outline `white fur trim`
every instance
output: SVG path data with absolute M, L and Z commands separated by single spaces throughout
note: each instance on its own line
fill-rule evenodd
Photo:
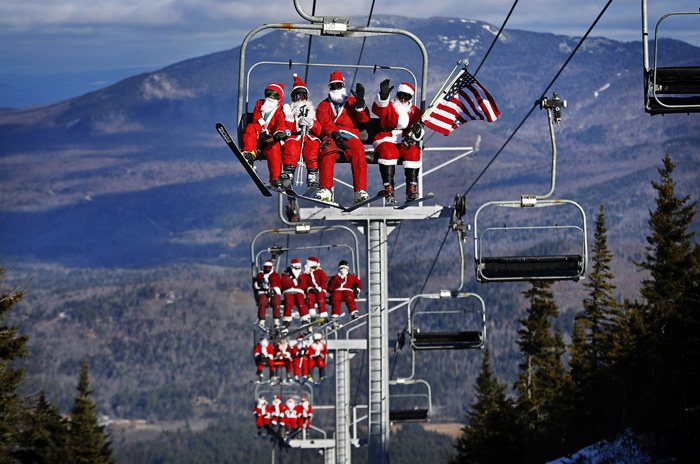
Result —
M 415 93 L 413 89 L 404 83 L 403 83 L 397 87 L 397 93 L 399 92 L 403 92 L 408 93 L 413 96 Z
M 401 138 L 402 130 L 395 130 L 391 132 L 391 135 L 383 137 L 374 141 L 372 146 L 376 149 L 381 143 L 400 143 L 402 139 Z
M 353 133 L 349 131 L 342 129 L 340 129 L 339 132 L 343 135 L 347 137 L 351 137 L 357 139 L 359 138 Z
M 379 107 L 383 108 L 388 106 L 391 100 L 388 96 L 386 100 L 381 100 L 381 98 L 379 94 L 378 93 L 376 99 L 375 97 L 375 102 Z
M 393 166 L 397 165 L 398 160 L 396 159 L 391 159 L 389 160 L 380 158 L 378 161 L 378 164 L 383 165 L 390 166 L 394 165 Z
M 422 166 L 422 161 L 404 161 L 403 166 L 405 167 L 403 168 L 416 169 L 420 169 Z

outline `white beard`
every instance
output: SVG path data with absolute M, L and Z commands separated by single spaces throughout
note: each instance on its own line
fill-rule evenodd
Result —
M 335 103 L 340 104 L 344 104 L 348 96 L 346 87 L 341 89 L 335 90 L 331 90 L 329 93 L 329 98 Z
M 338 272 L 338 274 L 341 278 L 345 278 L 348 274 L 348 271 L 344 269 Z
M 294 102 L 290 105 L 293 113 L 298 119 L 300 116 L 300 110 L 305 106 L 305 110 L 308 110 L 308 114 L 306 116 L 312 119 L 315 119 L 315 113 L 316 115 L 315 107 L 309 99 L 304 101 L 300 101 Z
M 407 128 L 410 120 L 409 115 L 412 105 L 410 101 L 405 103 L 400 102 L 397 98 L 392 99 L 392 104 L 397 113 L 399 117 L 396 129 L 400 129 L 402 130 Z
M 301 269 L 297 269 L 293 268 L 292 271 L 292 275 L 293 273 L 294 278 L 298 278 L 301 275 L 302 271 Z
M 273 111 L 278 105 L 278 100 L 277 100 L 270 98 L 266 98 L 263 104 L 261 105 L 260 110 L 263 113 L 269 113 Z

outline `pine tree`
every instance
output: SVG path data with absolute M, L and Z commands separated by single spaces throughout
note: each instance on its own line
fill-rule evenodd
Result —
M 561 427 L 561 422 L 566 413 L 562 400 L 568 388 L 569 382 L 561 357 L 565 351 L 563 339 L 559 330 L 552 330 L 552 320 L 557 318 L 559 313 L 548 281 L 533 281 L 530 289 L 523 292 L 530 304 L 526 318 L 519 321 L 523 327 L 518 332 L 518 343 L 523 360 L 519 366 L 520 370 L 515 385 L 519 395 L 516 404 L 522 429 L 526 431 L 524 442 L 526 449 L 518 461 L 522 462 L 541 462 L 547 459 L 556 457 L 568 431 Z
M 641 410 L 642 425 L 659 431 L 667 437 L 684 438 L 690 441 L 700 432 L 700 401 L 696 392 L 700 389 L 700 380 L 698 376 L 700 348 L 700 308 L 697 304 L 698 287 L 700 280 L 700 250 L 694 239 L 694 232 L 689 230 L 696 213 L 695 209 L 697 202 L 690 202 L 690 195 L 680 197 L 676 195 L 676 185 L 672 176 L 675 166 L 667 152 L 663 160 L 663 167 L 658 170 L 662 180 L 651 183 L 657 193 L 656 209 L 650 212 L 649 224 L 651 233 L 647 238 L 645 259 L 637 264 L 641 270 L 649 271 L 649 278 L 642 281 L 641 294 L 644 300 L 645 323 L 648 328 L 636 354 L 636 378 L 638 386 L 638 406 Z M 654 398 L 650 408 L 645 398 Z
M 470 410 L 467 414 L 468 425 L 462 429 L 462 434 L 455 446 L 459 454 L 452 460 L 452 464 L 469 463 L 490 463 L 513 462 L 517 455 L 517 433 L 515 428 L 516 422 L 513 402 L 506 398 L 505 392 L 506 386 L 500 383 L 494 376 L 490 364 L 490 353 L 487 347 L 484 353 L 481 368 L 475 384 L 475 391 L 476 401 L 469 404 Z
M 91 397 L 94 392 L 89 385 L 89 369 L 87 359 L 83 358 L 79 376 L 79 382 L 77 387 L 78 395 L 74 399 L 74 404 L 71 414 L 71 420 L 68 441 L 74 464 L 105 464 L 112 463 L 111 456 L 111 443 L 107 441 L 103 426 L 98 425 L 98 420 L 96 414 L 97 406 Z
M 43 464 L 73 464 L 68 447 L 68 432 L 67 421 L 61 416 L 57 407 L 48 402 L 43 393 L 38 398 L 35 405 L 27 416 L 26 426 L 20 436 L 21 450 L 15 453 L 15 457 L 22 463 Z
M 592 272 L 589 273 L 587 282 L 583 284 L 589 291 L 588 297 L 583 300 L 584 311 L 576 317 L 582 320 L 586 330 L 586 354 L 589 358 L 588 364 L 589 372 L 580 372 L 585 377 L 599 371 L 604 367 L 610 365 L 611 353 L 614 347 L 614 334 L 619 324 L 621 315 L 619 304 L 611 293 L 616 287 L 612 282 L 614 278 L 609 265 L 613 258 L 607 243 L 607 230 L 603 204 L 601 204 L 597 219 L 592 250 Z
M 12 362 L 22 358 L 26 355 L 25 345 L 28 339 L 27 335 L 19 335 L 18 327 L 5 325 L 6 313 L 23 297 L 23 291 L 4 292 L 0 288 L 0 462 L 12 462 L 10 454 L 15 444 L 18 424 L 22 421 L 23 412 L 17 392 L 17 388 L 24 374 L 24 367 L 13 367 Z M 0 266 L 0 284 L 3 280 L 4 269 Z

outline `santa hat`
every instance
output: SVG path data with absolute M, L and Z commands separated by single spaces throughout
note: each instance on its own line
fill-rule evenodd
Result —
M 278 93 L 280 97 L 279 100 L 280 104 L 283 100 L 284 96 L 284 85 L 280 83 L 272 83 L 266 87 L 264 91 L 271 90 L 272 90 Z
M 280 396 L 278 395 L 277 395 L 273 398 L 276 400 L 281 400 Z
M 273 265 L 272 261 L 270 260 L 268 260 L 264 262 L 263 267 L 272 267 Z
M 309 267 L 318 267 L 319 265 L 319 260 L 315 257 L 309 257 L 306 262 L 306 265 Z
M 316 333 L 313 334 L 314 341 L 315 340 L 321 340 L 322 336 L 321 333 L 316 332 Z
M 290 95 L 292 95 L 301 90 L 305 91 L 308 95 L 308 89 L 306 85 L 302 80 L 303 79 L 299 78 L 297 74 L 293 74 L 294 78 L 293 88 Z
M 415 91 L 414 86 L 410 84 L 405 82 L 401 84 L 400 84 L 397 89 L 397 93 L 400 92 L 404 92 L 410 94 L 412 97 L 415 93 Z
M 299 260 L 295 258 L 296 259 L 292 259 L 291 263 L 291 267 L 294 268 L 301 268 L 301 264 Z
M 343 83 L 345 82 L 341 72 L 337 70 L 330 74 L 330 77 L 329 84 L 336 82 L 340 82 Z
M 306 396 L 302 396 L 301 400 L 304 401 L 308 401 L 307 397 Z

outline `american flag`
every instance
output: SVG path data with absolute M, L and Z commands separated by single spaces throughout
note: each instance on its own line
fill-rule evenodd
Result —
M 461 73 L 446 92 L 436 103 L 424 119 L 425 126 L 447 136 L 455 129 L 468 120 L 474 120 L 479 119 L 493 122 L 499 117 L 500 113 L 494 100 L 485 88 L 464 68 Z

